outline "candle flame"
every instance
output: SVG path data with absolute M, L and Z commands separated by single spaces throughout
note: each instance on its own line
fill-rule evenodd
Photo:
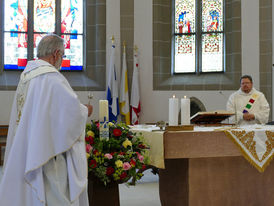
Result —
M 186 99 L 186 96 L 184 96 L 184 99 Z
M 173 95 L 173 98 L 175 98 L 175 95 Z

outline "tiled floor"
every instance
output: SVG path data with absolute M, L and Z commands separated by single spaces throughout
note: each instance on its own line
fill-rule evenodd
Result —
M 140 182 L 135 185 L 137 186 L 130 186 L 130 187 L 125 184 L 123 184 L 119 186 L 120 199 L 120 206 L 160 206 L 159 191 L 158 176 L 153 174 L 148 169 L 143 177 Z M 2 171 L 2 167 L 0 167 L 0 180 L 1 182 Z
M 155 175 L 150 172 L 150 170 L 148 170 L 143 177 L 140 182 L 135 185 L 137 186 L 133 186 L 129 187 L 124 184 L 119 186 L 120 200 L 120 205 L 123 206 L 160 206 L 159 192 L 158 175 Z

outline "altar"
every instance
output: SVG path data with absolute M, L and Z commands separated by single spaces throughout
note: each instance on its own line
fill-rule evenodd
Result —
M 209 132 L 207 128 L 205 131 L 201 131 L 163 132 L 151 132 L 163 137 L 164 153 L 163 151 L 164 164 L 159 173 L 159 191 L 162 206 L 229 206 L 270 206 L 274 205 L 274 164 L 269 164 L 265 171 L 261 173 L 243 157 L 242 151 L 227 136 L 224 131 L 220 131 L 213 129 Z M 271 135 L 272 141 L 274 137 Z

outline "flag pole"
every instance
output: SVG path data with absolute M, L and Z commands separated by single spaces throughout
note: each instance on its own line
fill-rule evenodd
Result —
M 126 50 L 126 41 L 124 39 L 123 44 L 123 51 L 125 54 Z
M 134 51 L 137 53 L 138 52 L 138 48 L 136 44 L 134 47 Z
M 114 45 L 114 41 L 115 41 L 114 35 L 113 34 L 111 39 L 112 41 L 112 45 Z

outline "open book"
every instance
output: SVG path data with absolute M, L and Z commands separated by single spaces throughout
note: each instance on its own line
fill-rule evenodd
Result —
M 198 124 L 213 124 L 220 123 L 224 120 L 233 115 L 235 113 L 224 110 L 217 110 L 215 111 L 203 112 L 199 112 L 192 116 L 191 119 L 191 123 Z

